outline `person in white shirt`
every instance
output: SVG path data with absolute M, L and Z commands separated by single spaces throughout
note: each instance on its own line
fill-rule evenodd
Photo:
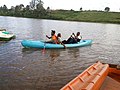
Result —
M 82 40 L 82 35 L 81 37 L 80 32 L 77 32 L 76 37 L 75 35 L 75 40 L 78 42 L 80 42 L 81 38 Z
M 61 37 L 61 33 L 58 33 L 57 36 L 57 43 L 63 45 L 64 47 L 65 48 L 67 47 L 63 44 L 65 43 L 62 43 Z

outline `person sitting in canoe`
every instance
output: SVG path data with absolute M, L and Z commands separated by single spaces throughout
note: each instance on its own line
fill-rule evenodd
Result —
M 46 41 L 46 43 L 52 43 L 57 44 L 57 36 L 55 35 L 55 31 L 53 29 L 51 32 L 51 37 L 50 37 L 46 35 L 47 38 L 52 40 Z
M 68 38 L 67 42 L 65 39 L 63 42 L 65 44 L 71 44 L 79 42 L 81 42 L 79 41 L 83 38 L 80 36 L 80 32 L 78 32 L 77 31 L 76 36 L 73 32 L 72 35 Z
M 62 43 L 61 37 L 61 33 L 58 33 L 57 36 L 57 44 L 60 44 L 64 46 L 65 49 L 67 47 L 63 44 L 65 43 Z
M 76 37 L 74 33 L 75 39 L 77 42 L 80 42 L 81 38 L 82 40 L 82 35 L 81 37 L 80 32 L 77 32 Z

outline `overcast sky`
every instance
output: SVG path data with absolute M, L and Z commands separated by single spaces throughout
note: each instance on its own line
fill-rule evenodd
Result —
M 110 7 L 110 10 L 113 11 L 120 11 L 120 0 L 42 0 L 44 3 L 44 7 L 47 8 L 48 6 L 52 9 L 65 9 L 69 10 L 71 9 L 75 10 L 79 10 L 81 6 L 83 9 L 84 10 L 104 10 L 105 7 Z M 29 5 L 29 2 L 32 0 L 0 0 L 0 6 L 5 5 L 3 4 L 7 5 L 8 8 L 12 7 L 10 6 L 15 6 L 20 4 Z

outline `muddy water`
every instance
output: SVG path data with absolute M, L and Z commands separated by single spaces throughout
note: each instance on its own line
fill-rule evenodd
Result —
M 75 77 L 88 67 L 90 65 L 99 60 L 100 61 L 107 63 L 111 63 L 118 64 L 120 60 L 119 61 L 120 55 L 120 25 L 115 24 L 111 24 L 89 23 L 78 22 L 62 21 L 51 20 L 35 19 L 17 18 L 13 17 L 4 17 L 0 16 L 0 28 L 4 28 L 8 31 L 13 33 L 16 35 L 16 39 L 6 42 L 0 42 L 0 90 L 58 90 Z M 94 43 L 90 46 L 80 48 L 62 49 L 46 49 L 44 54 L 43 52 L 42 54 L 42 49 L 26 49 L 21 46 L 21 42 L 23 39 L 40 40 L 47 40 L 44 35 L 50 35 L 50 30 L 52 29 L 56 30 L 57 33 L 61 32 L 62 36 L 63 39 L 67 39 L 71 34 L 71 33 L 80 31 L 83 38 L 84 39 L 92 39 Z

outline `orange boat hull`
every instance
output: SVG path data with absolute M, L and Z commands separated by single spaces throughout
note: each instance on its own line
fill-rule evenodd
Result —
M 59 90 L 105 90 L 105 86 L 103 87 L 102 86 L 107 76 L 111 75 L 111 73 L 117 74 L 118 76 L 118 78 L 116 78 L 119 82 L 119 79 L 118 79 L 120 75 L 120 70 L 118 70 L 115 68 L 109 66 L 111 65 L 107 64 L 103 64 L 99 62 L 98 62 L 92 65 L 83 72 L 70 82 L 62 88 Z M 104 88 L 104 89 L 101 89 L 101 87 Z M 116 89 L 111 89 L 114 90 Z

